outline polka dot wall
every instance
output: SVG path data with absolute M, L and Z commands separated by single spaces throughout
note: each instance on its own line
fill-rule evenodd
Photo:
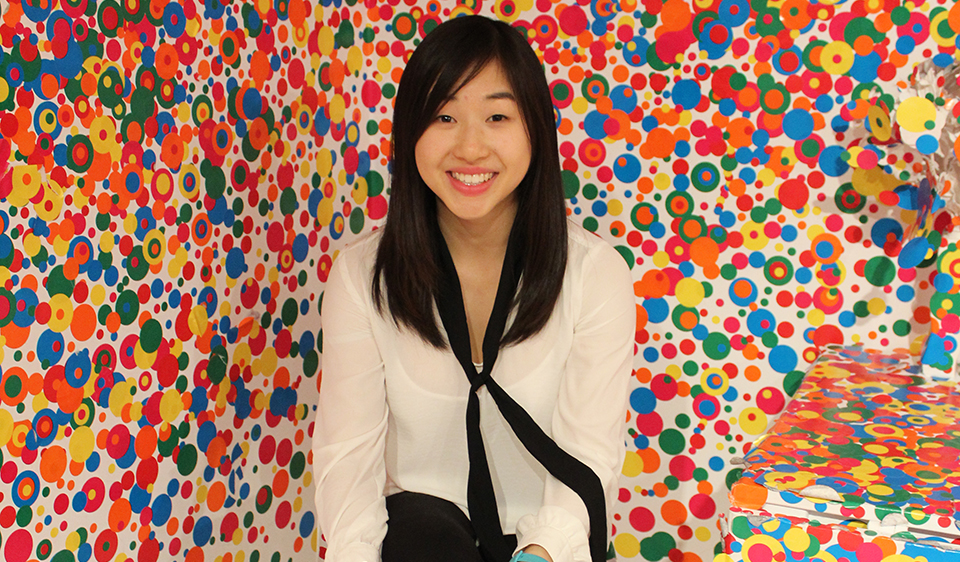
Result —
M 875 100 L 895 100 L 920 60 L 946 67 L 957 54 L 960 8 L 951 2 L 715 0 L 232 1 L 9 0 L 0 5 L 0 546 L 6 561 L 313 561 L 324 544 L 315 526 L 309 444 L 322 370 L 319 312 L 324 280 L 340 247 L 380 223 L 388 207 L 391 107 L 406 56 L 437 23 L 458 14 L 479 13 L 506 20 L 525 32 L 544 62 L 556 108 L 565 193 L 571 218 L 614 244 L 634 272 L 637 306 L 635 381 L 626 416 L 629 433 L 612 548 L 622 560 L 710 561 L 720 539 L 716 523 L 740 457 L 783 409 L 808 364 L 825 344 L 863 342 L 879 348 L 901 348 L 932 329 L 956 335 L 960 318 L 951 312 L 959 252 L 938 235 L 916 267 L 898 267 L 897 253 L 918 209 L 899 203 L 900 187 L 922 175 L 910 155 L 870 150 L 864 123 Z M 948 232 L 952 218 L 939 210 L 930 221 L 935 233 Z

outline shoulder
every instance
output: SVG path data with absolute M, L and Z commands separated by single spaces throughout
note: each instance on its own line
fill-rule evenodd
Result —
M 376 254 L 382 231 L 378 229 L 361 234 L 356 238 L 348 242 L 336 255 L 336 261 L 343 261 L 344 263 L 371 262 L 376 259 Z
M 568 267 L 579 268 L 598 268 L 603 272 L 608 272 L 620 275 L 629 275 L 629 267 L 621 254 L 605 240 L 572 221 L 568 220 L 567 226 L 568 248 Z
M 363 234 L 350 242 L 343 248 L 334 254 L 334 261 L 331 271 L 330 279 L 336 276 L 341 276 L 354 285 L 367 284 L 371 278 L 376 257 L 377 251 L 382 232 L 378 229 Z

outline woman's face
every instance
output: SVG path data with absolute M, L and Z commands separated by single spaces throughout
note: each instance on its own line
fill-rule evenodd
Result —
M 531 159 L 531 145 L 514 93 L 499 64 L 492 61 L 439 110 L 438 115 L 428 126 L 415 147 L 416 164 L 421 177 L 438 199 L 438 218 L 442 226 L 454 219 L 466 226 L 497 226 L 501 223 L 509 230 L 516 210 L 515 190 L 527 172 Z

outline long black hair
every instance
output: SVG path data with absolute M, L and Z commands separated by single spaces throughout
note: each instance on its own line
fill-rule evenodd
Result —
M 395 322 L 413 330 L 426 341 L 439 348 L 447 346 L 435 318 L 434 305 L 441 279 L 439 260 L 441 234 L 437 220 L 436 197 L 419 175 L 415 155 L 416 144 L 441 107 L 491 62 L 499 63 L 514 93 L 530 141 L 532 157 L 528 171 L 515 191 L 518 207 L 510 237 L 520 261 L 523 276 L 513 304 L 517 313 L 501 344 L 517 343 L 537 333 L 548 322 L 559 296 L 567 259 L 566 213 L 552 99 L 540 60 L 521 33 L 506 23 L 479 16 L 463 16 L 447 21 L 429 33 L 415 50 L 403 72 L 395 100 L 393 122 L 391 188 L 389 208 L 378 248 L 371 291 L 377 309 L 382 314 L 385 304 Z

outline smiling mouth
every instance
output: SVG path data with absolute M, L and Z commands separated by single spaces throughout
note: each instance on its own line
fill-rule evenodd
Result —
M 450 172 L 450 175 L 455 179 L 468 186 L 476 186 L 485 183 L 493 178 L 497 173 L 492 172 L 481 174 L 463 174 L 455 172 Z

